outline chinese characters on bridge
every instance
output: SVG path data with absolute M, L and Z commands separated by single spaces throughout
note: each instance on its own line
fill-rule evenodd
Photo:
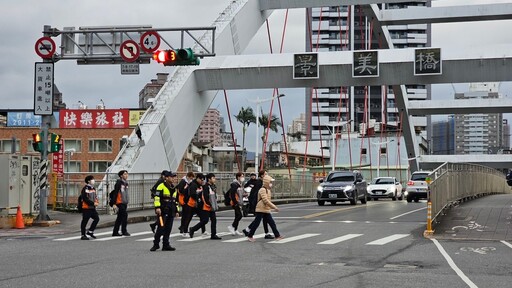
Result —
M 378 55 L 378 51 L 358 51 L 353 53 L 353 60 L 352 77 L 368 77 L 379 76 L 379 68 Z
M 441 48 L 427 48 L 425 49 L 415 49 L 415 58 L 414 71 L 414 75 L 441 75 L 442 73 Z
M 53 115 L 53 95 L 54 73 L 54 63 L 36 62 L 35 64 L 34 99 L 34 115 Z
M 104 109 L 100 110 L 60 110 L 60 128 L 129 128 L 129 110 L 125 109 Z
M 295 54 L 294 56 L 293 79 L 315 79 L 319 77 L 318 53 L 307 53 L 305 54 Z

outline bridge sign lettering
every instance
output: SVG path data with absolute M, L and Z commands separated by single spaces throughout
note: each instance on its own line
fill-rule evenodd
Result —
M 294 54 L 293 79 L 315 79 L 319 78 L 319 74 L 318 55 L 317 53 L 305 53 L 301 54 Z
M 441 48 L 426 48 L 424 49 L 415 49 L 414 75 L 442 75 L 442 69 Z
M 379 77 L 378 51 L 354 51 L 353 54 L 352 77 Z

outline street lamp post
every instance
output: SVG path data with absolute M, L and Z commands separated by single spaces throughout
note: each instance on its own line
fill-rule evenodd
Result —
M 68 208 L 68 204 L 69 186 L 69 178 L 70 162 L 70 158 L 76 150 L 73 148 L 69 149 L 64 151 L 67 160 L 66 179 L 66 188 L 65 203 L 65 207 Z
M 256 100 L 253 100 L 247 99 L 249 102 L 256 103 L 256 134 L 255 132 L 256 145 L 255 152 L 256 150 L 255 157 L 255 173 L 258 173 L 259 165 L 259 161 L 258 157 L 259 149 L 259 110 L 260 104 L 266 102 L 271 101 L 275 99 L 280 98 L 285 96 L 285 94 L 280 94 L 278 95 L 270 98 L 264 99 L 260 99 L 258 96 Z M 270 120 L 271 114 L 270 116 L 269 114 L 269 122 Z
M 335 148 L 334 150 L 335 142 L 335 135 L 336 135 L 335 131 L 335 127 L 337 127 L 345 125 L 353 121 L 351 120 L 347 121 L 340 122 L 325 124 L 325 126 L 329 129 L 331 133 L 331 144 L 329 149 L 331 162 L 331 171 L 334 171 L 335 169 L 335 159 L 334 154 Z M 329 128 L 329 127 L 333 127 L 330 129 Z
M 387 144 L 394 141 L 394 139 L 391 139 L 391 140 L 383 142 L 373 142 L 370 144 L 374 145 L 378 145 L 379 150 L 378 151 L 378 161 L 377 174 L 377 178 L 380 177 L 380 163 L 381 153 L 380 149 L 382 144 Z

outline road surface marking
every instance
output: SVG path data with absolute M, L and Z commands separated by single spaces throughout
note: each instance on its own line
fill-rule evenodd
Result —
M 117 236 L 113 236 L 105 238 L 97 239 L 94 241 L 105 241 L 116 240 L 129 237 L 144 235 L 148 234 L 152 234 L 152 231 L 146 231 L 144 232 L 132 233 L 131 236 L 123 236 L 121 237 Z
M 512 248 L 512 244 L 511 244 L 506 241 L 499 241 L 510 248 Z
M 359 208 L 363 208 L 367 206 L 359 205 L 361 206 L 357 206 L 347 207 L 336 209 L 320 212 L 304 216 L 301 218 L 306 219 L 314 218 L 316 217 L 323 216 L 334 213 L 346 211 Z
M 238 238 L 229 240 L 222 241 L 222 242 L 231 243 L 244 242 L 248 242 L 248 241 L 247 237 L 240 237 L 242 238 Z M 257 234 L 259 235 L 254 235 L 253 238 L 259 239 L 257 238 L 262 238 L 266 235 L 264 234 Z
M 393 220 L 400 217 L 413 213 L 419 211 L 426 209 L 428 208 L 426 207 L 425 207 L 411 211 L 395 216 L 391 218 L 388 219 Z
M 81 238 L 81 234 L 80 236 L 76 236 L 65 238 L 54 239 L 53 241 L 63 241 L 76 240 Z M 99 233 L 94 233 L 95 236 L 99 236 L 111 234 L 113 232 L 103 232 Z
M 318 243 L 316 244 L 327 244 L 325 245 L 335 244 L 348 240 L 364 235 L 365 234 L 348 234 L 346 235 L 332 239 Z
M 410 236 L 410 234 L 396 234 L 383 238 L 367 243 L 366 245 L 384 245 L 396 240 Z
M 291 242 L 299 240 L 316 236 L 320 235 L 321 234 L 313 233 L 306 233 L 308 234 L 304 234 L 283 239 L 284 240 L 275 240 L 268 243 L 274 243 L 279 244 Z
M 178 240 L 176 241 L 185 242 L 191 242 L 203 240 L 210 239 L 211 236 L 205 236 L 198 234 L 197 235 L 197 236 L 193 238 L 183 239 Z M 217 236 L 221 237 L 222 236 L 231 235 L 231 233 L 227 232 L 220 232 L 222 233 L 217 233 Z
M 153 241 L 154 239 L 154 237 L 149 237 L 151 238 L 146 238 L 135 240 L 138 241 L 143 241 L 141 242 L 149 241 Z M 180 233 L 176 233 L 174 234 L 170 234 L 170 238 L 174 237 L 179 236 L 182 234 Z
M 450 266 L 463 281 L 471 288 L 478 288 L 478 286 L 473 283 L 457 266 L 452 259 L 441 245 L 436 239 L 431 239 L 434 243 L 440 252 L 446 260 Z

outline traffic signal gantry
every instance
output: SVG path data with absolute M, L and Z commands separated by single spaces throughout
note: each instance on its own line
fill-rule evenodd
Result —
M 159 63 L 161 63 L 165 66 L 179 66 L 198 65 L 200 64 L 200 60 L 194 53 L 191 48 L 183 48 L 185 49 L 171 50 L 164 50 L 156 51 L 153 55 L 153 59 Z
M 61 141 L 62 136 L 58 134 L 52 133 L 50 133 L 50 146 L 49 144 L 50 151 L 48 151 L 48 153 L 52 153 L 57 152 L 60 150 L 61 146 L 60 139 Z M 44 148 L 43 147 L 43 132 L 39 132 L 41 133 L 32 134 L 33 138 L 33 142 L 32 145 L 34 150 L 42 153 Z

